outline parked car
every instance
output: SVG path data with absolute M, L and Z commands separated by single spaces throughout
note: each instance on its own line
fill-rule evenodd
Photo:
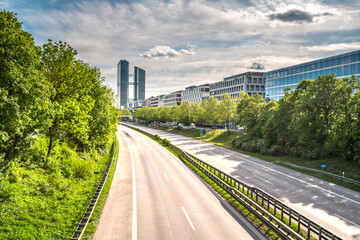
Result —
M 189 127 L 189 129 L 195 129 L 196 127 L 194 123 L 191 123 Z

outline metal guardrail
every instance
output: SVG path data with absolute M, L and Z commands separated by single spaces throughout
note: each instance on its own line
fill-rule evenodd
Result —
M 103 187 L 105 184 L 113 161 L 115 156 L 117 145 L 115 140 L 114 145 L 114 150 L 112 158 L 107 165 L 107 166 L 99 183 L 90 201 L 90 202 L 76 228 L 70 240 L 77 240 L 81 239 L 84 232 L 89 222 L 93 212 L 95 208 L 102 191 Z
M 179 151 L 183 156 L 203 173 L 218 184 L 228 193 L 259 219 L 279 236 L 283 239 L 309 239 L 340 240 L 341 238 L 325 228 L 316 223 L 284 204 L 282 202 L 259 188 L 253 187 L 225 173 L 175 146 L 170 143 L 171 147 Z M 142 130 L 122 123 L 123 125 L 155 137 L 155 136 Z
M 312 172 L 323 174 L 331 177 L 336 178 L 343 181 L 355 184 L 360 185 L 360 181 L 357 181 L 353 179 L 348 178 L 338 175 L 324 171 L 316 169 L 309 168 L 301 166 L 296 165 L 291 163 L 285 162 L 285 164 L 290 166 L 294 168 L 300 169 Z

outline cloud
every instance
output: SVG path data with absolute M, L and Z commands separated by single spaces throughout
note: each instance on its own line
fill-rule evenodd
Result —
M 307 12 L 294 9 L 296 10 L 290 10 L 286 12 L 282 13 L 271 14 L 270 17 L 269 15 L 270 20 L 279 20 L 285 22 L 298 22 L 296 23 L 305 22 L 312 22 L 313 20 L 313 15 L 312 15 Z
M 354 43 L 346 43 L 328 44 L 320 45 L 308 47 L 300 47 L 300 49 L 303 49 L 311 51 L 332 51 L 345 50 L 360 49 L 360 42 L 356 42 Z
M 261 63 L 256 62 L 252 63 L 252 66 L 248 67 L 249 69 L 260 70 L 264 70 L 265 68 L 263 64 Z
M 190 47 L 187 49 L 181 49 L 178 51 L 168 46 L 156 46 L 145 52 L 141 54 L 140 55 L 140 56 L 151 59 L 154 58 L 156 59 L 161 58 L 165 59 L 181 57 L 181 55 L 194 55 L 196 50 L 195 51 L 196 47 L 195 45 L 187 45 Z

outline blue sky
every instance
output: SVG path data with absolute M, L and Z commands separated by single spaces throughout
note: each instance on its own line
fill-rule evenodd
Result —
M 25 30 L 32 34 L 37 45 L 41 45 L 49 39 L 66 41 L 74 48 L 78 50 L 78 57 L 94 66 L 98 66 L 106 79 L 105 83 L 114 89 L 116 85 L 116 64 L 121 58 L 130 61 L 130 73 L 135 65 L 146 70 L 146 97 L 180 90 L 190 85 L 217 82 L 225 77 L 256 69 L 266 71 L 320 58 L 360 49 L 360 1 L 341 0 L 311 0 L 307 1 L 291 0 L 233 0 L 223 1 L 211 0 L 181 1 L 139 0 L 135 1 L 97 0 L 72 1 L 68 0 L 0 0 L 0 8 L 16 12 Z

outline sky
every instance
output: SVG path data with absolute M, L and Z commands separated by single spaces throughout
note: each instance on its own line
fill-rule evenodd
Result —
M 176 1 L 168 0 L 7 0 L 0 0 L 0 8 L 17 13 L 18 20 L 23 22 L 23 29 L 33 35 L 36 45 L 40 46 L 50 39 L 54 41 L 64 41 L 77 50 L 79 58 L 93 66 L 99 67 L 105 79 L 104 83 L 116 91 L 116 66 L 121 58 L 130 62 L 130 80 L 132 80 L 133 67 L 137 66 L 146 70 L 146 98 L 181 90 L 188 86 L 220 81 L 226 77 L 249 71 L 268 71 L 346 52 L 360 50 L 360 0 L 310 0 L 306 1 L 296 0 L 198 0 L 192 1 L 180 0 Z

